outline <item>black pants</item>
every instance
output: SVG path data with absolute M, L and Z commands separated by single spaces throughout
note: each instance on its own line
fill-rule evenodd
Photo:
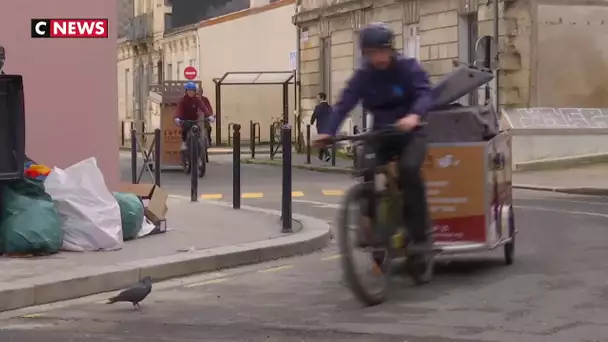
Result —
M 181 136 L 182 142 L 187 142 L 187 140 L 188 134 L 191 128 L 194 124 L 195 123 L 183 123 L 182 126 Z
M 210 123 L 211 122 L 205 121 L 205 128 L 207 132 L 208 142 L 210 147 L 212 143 L 212 137 L 211 139 L 212 131 L 212 127 Z
M 425 183 L 421 172 L 421 168 L 425 160 L 427 149 L 426 136 L 422 133 L 418 132 L 399 136 L 394 136 L 387 137 L 375 143 L 374 150 L 376 157 L 375 165 L 383 165 L 394 158 L 398 158 L 399 185 L 402 192 L 403 210 L 403 221 L 408 230 L 408 234 L 414 243 L 427 243 L 429 239 L 429 235 L 431 231 L 431 222 L 427 203 Z M 376 208 L 375 204 L 369 208 L 372 219 L 375 216 Z M 364 176 L 366 181 L 374 178 L 372 173 Z
M 318 155 L 319 159 L 323 160 L 327 157 L 331 157 L 331 155 L 328 148 L 326 147 L 320 147 Z

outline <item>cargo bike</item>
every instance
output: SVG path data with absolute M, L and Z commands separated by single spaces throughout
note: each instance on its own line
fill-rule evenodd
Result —
M 407 251 L 407 231 L 401 221 L 401 190 L 397 184 L 397 169 L 395 160 L 378 166 L 373 157 L 373 144 L 382 134 L 391 134 L 391 128 L 349 136 L 339 136 L 332 139 L 333 143 L 346 140 L 352 141 L 358 162 L 354 169 L 354 176 L 359 177 L 371 170 L 374 175 L 373 179 L 356 184 L 345 195 L 338 219 L 338 238 L 346 281 L 357 299 L 367 305 L 375 305 L 384 302 L 390 289 L 390 277 L 401 267 L 417 285 L 427 283 L 432 279 L 436 255 L 482 252 L 502 248 L 506 265 L 513 264 L 516 233 L 512 200 L 511 175 L 511 138 L 508 132 L 501 132 L 498 127 L 498 116 L 490 103 L 488 90 L 486 105 L 464 107 L 453 102 L 489 83 L 493 77 L 491 72 L 466 66 L 458 68 L 435 86 L 435 105 L 427 117 L 424 129 L 429 141 L 429 147 L 423 168 L 430 214 L 433 224 L 433 251 L 425 262 L 415 261 L 415 257 Z M 371 194 L 374 198 L 376 217 L 373 224 L 373 233 L 378 244 L 363 248 L 357 245 L 363 219 L 360 208 Z M 358 251 L 363 259 L 369 262 L 369 267 L 361 267 L 364 274 L 358 274 Z

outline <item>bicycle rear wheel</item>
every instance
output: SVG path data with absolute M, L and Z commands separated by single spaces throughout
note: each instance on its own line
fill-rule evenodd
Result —
M 367 200 L 366 194 L 367 190 L 365 184 L 357 184 L 350 189 L 345 196 L 339 215 L 338 226 L 338 241 L 342 256 L 342 265 L 348 285 L 357 299 L 366 305 L 371 306 L 385 302 L 390 284 L 392 256 L 387 243 L 379 248 L 363 248 L 358 245 L 361 232 L 361 223 L 362 215 L 361 208 Z

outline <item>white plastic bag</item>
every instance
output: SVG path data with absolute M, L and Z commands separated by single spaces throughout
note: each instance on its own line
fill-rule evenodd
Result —
M 146 217 L 144 217 L 144 221 L 141 229 L 137 235 L 137 238 L 140 238 L 148 235 L 157 227 Z
M 62 249 L 69 251 L 82 251 L 115 250 L 122 248 L 123 240 L 121 222 L 120 207 L 111 192 L 107 189 L 103 175 L 98 167 L 95 158 L 89 158 L 71 166 L 64 170 L 55 167 L 45 181 L 45 187 L 47 192 L 53 199 L 61 218 L 64 237 Z

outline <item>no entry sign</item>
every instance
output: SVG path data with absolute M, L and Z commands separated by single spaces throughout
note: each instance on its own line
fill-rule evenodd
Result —
M 192 80 L 196 78 L 197 76 L 197 71 L 195 67 L 189 66 L 184 69 L 184 77 L 189 80 Z

